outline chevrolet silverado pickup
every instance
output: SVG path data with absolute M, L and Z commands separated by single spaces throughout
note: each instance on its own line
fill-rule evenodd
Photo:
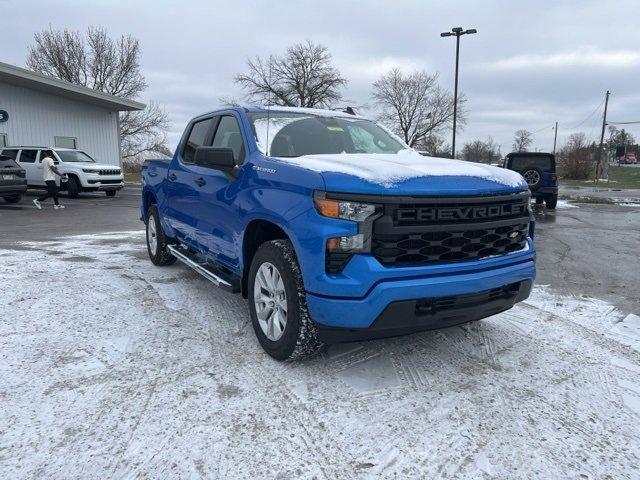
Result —
M 188 125 L 171 160 L 149 160 L 143 165 L 141 218 L 146 224 L 147 251 L 153 263 L 160 266 L 181 260 L 218 286 L 247 297 L 253 329 L 265 352 L 279 360 L 299 358 L 316 352 L 324 344 L 387 337 L 471 322 L 502 312 L 528 297 L 535 275 L 534 225 L 530 211 L 530 193 L 524 178 L 517 172 L 482 164 L 421 156 L 381 125 L 360 116 L 338 111 L 280 107 L 235 107 L 197 116 Z

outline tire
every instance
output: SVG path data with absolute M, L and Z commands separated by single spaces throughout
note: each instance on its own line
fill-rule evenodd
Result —
M 81 187 L 79 181 L 74 177 L 69 177 L 66 183 L 66 188 L 68 195 L 69 198 L 78 198 L 79 194 L 81 191 Z
M 5 196 L 3 197 L 5 201 L 6 202 L 12 204 L 18 203 L 21 201 L 22 197 L 22 195 L 20 194 L 14 194 L 16 195 L 11 195 Z
M 547 209 L 552 209 L 550 210 L 556 209 L 557 204 L 558 200 L 558 195 L 550 195 L 545 198 L 545 204 Z
M 147 248 L 150 259 L 155 266 L 167 266 L 175 263 L 176 259 L 169 251 L 167 247 L 171 242 L 169 238 L 163 232 L 156 206 L 152 205 L 147 212 L 146 221 L 146 238 Z M 155 245 L 153 240 L 155 238 Z
M 295 252 L 289 240 L 273 240 L 262 244 L 256 253 L 251 264 L 248 281 L 248 295 L 251 318 L 254 330 L 259 342 L 265 351 L 276 360 L 296 360 L 313 356 L 321 350 L 322 345 L 318 338 L 317 329 L 309 315 L 303 283 Z M 261 280 L 255 281 L 259 271 L 263 274 L 262 279 L 267 279 L 263 267 L 269 272 L 273 266 L 279 274 L 280 282 L 275 281 L 277 293 L 283 291 L 285 298 L 277 301 L 278 295 L 270 296 L 271 292 L 261 288 Z M 269 328 L 261 326 L 269 323 L 269 318 L 274 325 L 282 325 L 283 317 L 285 323 L 278 338 L 268 338 Z M 275 309 L 271 307 L 271 313 L 266 310 L 270 308 L 263 299 L 275 298 Z M 278 309 L 278 305 L 284 305 L 286 309 L 282 318 L 282 308 Z M 266 320 L 259 320 L 258 309 L 263 319 L 267 313 Z M 278 327 L 274 326 L 271 332 L 276 334 Z
M 542 184 L 544 180 L 544 174 L 543 170 L 538 167 L 530 166 L 523 169 L 521 174 L 525 179 L 528 185 L 529 189 L 533 192 L 537 190 Z
M 107 197 L 115 197 L 116 195 L 116 190 L 108 190 L 105 192 Z

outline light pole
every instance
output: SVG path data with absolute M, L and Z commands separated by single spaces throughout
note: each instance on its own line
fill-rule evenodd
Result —
M 465 30 L 461 27 L 455 27 L 449 32 L 444 32 L 440 34 L 443 37 L 456 36 L 456 49 L 455 72 L 454 102 L 453 123 L 452 153 L 452 158 L 455 158 L 456 144 L 455 146 L 456 138 L 457 106 L 458 104 L 458 77 L 459 55 L 460 37 L 465 34 L 473 34 L 477 33 L 477 29 L 469 29 Z

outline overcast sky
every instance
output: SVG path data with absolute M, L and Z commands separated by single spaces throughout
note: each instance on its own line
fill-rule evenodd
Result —
M 142 101 L 156 100 L 164 105 L 171 118 L 170 148 L 174 146 L 188 118 L 216 107 L 220 97 L 241 97 L 241 93 L 231 79 L 234 73 L 245 70 L 246 56 L 280 54 L 291 44 L 309 39 L 328 46 L 336 65 L 350 82 L 344 90 L 345 104 L 370 104 L 371 83 L 389 68 L 398 67 L 407 72 L 418 69 L 439 73 L 442 86 L 453 89 L 455 39 L 439 37 L 439 33 L 456 26 L 478 29 L 478 34 L 461 38 L 460 88 L 468 97 L 469 121 L 458 143 L 492 136 L 504 154 L 510 151 L 515 129 L 525 128 L 535 133 L 534 147 L 549 151 L 553 145 L 553 123 L 558 120 L 560 145 L 572 131 L 582 131 L 595 141 L 599 136 L 604 91 L 612 90 L 608 118 L 613 121 L 640 120 L 640 1 L 486 1 L 332 1 L 212 1 L 165 2 L 160 0 L 40 1 L 0 0 L 0 61 L 23 66 L 34 33 L 49 26 L 84 30 L 89 25 L 103 25 L 114 35 L 129 33 L 141 40 L 142 68 L 150 86 Z M 630 125 L 627 129 L 640 139 L 640 125 Z

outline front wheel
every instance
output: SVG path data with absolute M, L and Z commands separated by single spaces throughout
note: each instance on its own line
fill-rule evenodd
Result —
M 75 178 L 71 177 L 67 180 L 66 185 L 67 183 L 66 188 L 69 198 L 78 198 L 81 188 L 79 181 Z
M 6 202 L 12 204 L 18 203 L 22 199 L 22 195 L 20 194 L 14 194 L 16 195 L 11 195 L 5 196 L 3 197 Z
M 306 302 L 306 297 L 301 275 L 294 249 L 289 240 L 273 240 L 261 245 L 255 255 L 251 264 L 248 281 L 248 294 L 251 318 L 255 333 L 263 349 L 276 360 L 291 360 L 309 357 L 318 352 L 322 346 L 318 339 L 317 330 L 309 315 Z
M 164 233 L 159 218 L 157 207 L 153 204 L 147 212 L 146 223 L 146 239 L 148 254 L 153 264 L 159 266 L 166 266 L 175 263 L 176 259 L 168 250 L 169 240 Z
M 105 192 L 107 197 L 115 197 L 116 195 L 116 190 L 108 190 Z

